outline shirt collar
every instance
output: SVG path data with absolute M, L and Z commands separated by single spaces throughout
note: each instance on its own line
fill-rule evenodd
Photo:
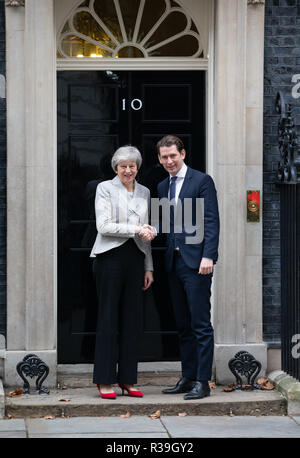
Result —
M 185 178 L 186 173 L 187 169 L 187 166 L 184 162 L 183 165 L 179 171 L 175 176 L 179 178 Z M 173 175 L 169 175 L 169 179 L 171 180 L 172 176 Z

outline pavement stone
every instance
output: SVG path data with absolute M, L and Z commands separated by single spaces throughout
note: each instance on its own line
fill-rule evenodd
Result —
M 26 438 L 26 429 L 25 420 L 23 419 L 1 419 L 0 422 L 0 438 Z
M 300 416 L 293 416 L 293 418 L 297 424 L 299 424 L 300 427 Z
M 0 438 L 94 438 L 119 439 L 149 438 L 153 439 L 216 438 L 300 438 L 300 417 L 280 416 L 187 416 L 183 417 L 173 416 L 167 416 L 156 419 L 151 419 L 145 416 L 133 416 L 129 418 L 107 417 L 80 417 L 45 419 L 44 418 L 6 419 L 0 420 Z
M 165 433 L 152 433 L 154 434 L 148 433 L 127 433 L 126 435 L 123 433 L 120 434 L 116 433 L 86 433 L 82 434 L 78 433 L 79 434 L 64 434 L 42 435 L 31 435 L 28 437 L 33 438 L 41 438 L 47 439 L 54 438 L 58 439 L 69 438 L 90 438 L 113 439 L 149 439 L 158 438 L 163 439 L 167 439 L 170 437 Z
M 100 418 L 98 417 L 73 417 L 68 419 L 60 418 L 51 420 L 45 419 L 26 419 L 26 424 L 29 437 L 45 437 L 50 435 L 53 437 L 64 435 L 74 434 L 83 436 L 89 434 L 98 435 L 98 437 L 104 437 L 103 434 L 109 437 L 113 436 L 126 438 L 130 434 L 137 434 L 141 437 L 152 437 L 152 434 L 162 434 L 162 437 L 168 437 L 165 429 L 162 423 L 157 419 L 153 420 L 145 416 L 134 416 L 129 418 L 111 417 Z
M 193 438 L 300 438 L 300 424 L 297 424 L 290 416 L 262 416 L 258 417 L 248 416 L 227 416 L 196 417 L 193 416 L 189 417 L 167 417 L 163 418 L 163 422 L 171 438 L 182 438 L 186 437 Z

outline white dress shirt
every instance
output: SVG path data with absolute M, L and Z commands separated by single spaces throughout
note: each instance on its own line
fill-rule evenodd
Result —
M 183 163 L 183 165 L 177 174 L 178 175 L 174 175 L 178 178 L 177 179 L 175 182 L 176 189 L 175 196 L 175 201 L 177 205 L 178 197 L 179 195 L 181 190 L 186 173 L 187 169 L 187 167 L 185 163 Z M 171 182 L 172 175 L 169 176 L 169 177 L 169 185 Z M 168 196 L 169 198 L 169 193 Z M 169 191 L 170 193 L 170 190 Z

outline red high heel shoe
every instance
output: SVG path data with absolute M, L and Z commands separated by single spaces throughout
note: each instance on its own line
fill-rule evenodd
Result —
M 128 389 L 124 384 L 118 383 L 119 386 L 122 390 L 122 395 L 124 395 L 124 390 L 126 390 L 129 396 L 134 397 L 143 397 L 143 393 L 141 391 Z
M 109 393 L 102 393 L 100 387 L 101 386 L 97 384 L 97 387 L 99 391 L 101 398 L 108 399 L 116 399 L 116 394 L 115 392 Z

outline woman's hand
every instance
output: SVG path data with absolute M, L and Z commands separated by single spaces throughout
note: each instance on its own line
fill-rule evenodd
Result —
M 145 224 L 144 224 L 141 229 L 139 233 L 139 236 L 144 240 L 148 242 L 152 241 L 156 236 L 156 232 L 155 228 L 149 225 Z
M 145 271 L 144 278 L 144 286 L 142 287 L 143 291 L 145 291 L 150 287 L 154 280 L 153 276 L 153 272 L 151 271 Z

